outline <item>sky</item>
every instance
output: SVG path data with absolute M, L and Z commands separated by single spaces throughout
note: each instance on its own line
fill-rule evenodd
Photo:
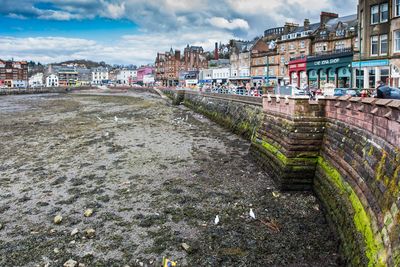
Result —
M 138 65 L 154 63 L 157 52 L 167 51 L 171 48 L 182 50 L 187 44 L 201 46 L 206 50 L 212 50 L 215 42 L 227 43 L 231 39 L 251 40 L 263 34 L 265 29 L 282 26 L 287 22 L 293 22 L 302 24 L 305 18 L 317 23 L 321 11 L 335 12 L 342 16 L 356 13 L 357 0 L 0 0 L 0 59 L 29 60 L 44 63 L 51 63 L 74 59 L 87 59 L 97 61 L 104 61 L 110 64 L 131 64 Z

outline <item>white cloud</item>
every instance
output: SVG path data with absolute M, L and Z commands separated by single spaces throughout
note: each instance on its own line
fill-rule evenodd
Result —
M 206 50 L 212 50 L 215 42 L 226 42 L 235 37 L 233 34 L 223 31 L 205 31 L 200 29 L 196 32 L 185 32 L 181 33 L 175 32 L 142 34 L 138 35 L 128 35 L 124 36 L 112 43 L 106 44 L 100 43 L 92 40 L 77 38 L 51 37 L 22 38 L 12 37 L 0 37 L 0 59 L 32 60 L 47 63 L 58 62 L 71 59 L 88 59 L 98 61 L 104 61 L 111 64 L 115 63 L 124 64 L 135 64 L 139 65 L 143 64 L 154 63 L 157 52 L 169 51 L 171 47 L 182 50 L 187 44 L 201 46 Z M 179 39 L 170 37 L 179 35 Z
M 249 25 L 247 21 L 242 19 L 234 19 L 230 21 L 222 17 L 213 17 L 207 20 L 212 25 L 218 28 L 233 30 L 237 29 L 241 29 L 245 30 L 249 29 Z
M 126 11 L 125 8 L 125 2 L 120 3 L 122 4 L 114 3 L 116 4 L 110 3 L 108 3 L 103 0 L 101 0 L 101 2 L 104 7 L 104 11 L 101 12 L 102 16 L 113 19 L 116 19 L 124 17 Z
M 40 19 L 49 20 L 66 21 L 74 19 L 80 19 L 84 18 L 84 17 L 78 14 L 73 14 L 68 12 L 52 10 L 48 10 L 38 17 Z M 88 18 L 90 17 L 85 17 Z
M 7 17 L 15 19 L 19 19 L 23 20 L 28 18 L 22 15 L 13 13 L 9 13 L 7 16 Z

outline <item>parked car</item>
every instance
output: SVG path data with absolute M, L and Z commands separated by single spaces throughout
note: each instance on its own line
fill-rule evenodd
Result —
M 361 92 L 357 89 L 339 88 L 335 88 L 334 91 L 334 96 L 346 96 L 359 97 L 361 96 Z
M 377 89 L 377 98 L 392 99 L 400 99 L 400 89 L 398 88 L 391 87 L 387 86 L 383 86 Z
M 274 89 L 275 94 L 286 95 L 293 95 L 302 96 L 306 95 L 306 93 L 304 89 L 300 89 L 299 87 L 292 85 L 288 85 L 286 86 L 281 86 Z

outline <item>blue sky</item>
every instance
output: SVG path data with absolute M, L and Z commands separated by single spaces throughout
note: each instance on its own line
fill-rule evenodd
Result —
M 283 25 L 285 21 L 302 23 L 306 17 L 317 23 L 321 11 L 337 12 L 342 16 L 356 13 L 356 0 L 222 0 L 218 1 L 210 0 L 33 0 L 0 0 L 0 58 L 7 59 L 33 60 L 48 63 L 71 59 L 89 59 L 111 63 L 134 64 L 140 65 L 154 62 L 157 51 L 165 51 L 172 47 L 182 49 L 186 44 L 199 45 L 211 50 L 214 42 L 227 42 L 231 38 L 251 39 L 262 34 L 265 29 Z

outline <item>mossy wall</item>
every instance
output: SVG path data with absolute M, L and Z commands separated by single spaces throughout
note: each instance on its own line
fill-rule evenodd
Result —
M 398 170 L 400 165 L 398 149 L 385 141 L 364 130 L 339 121 L 329 119 L 326 124 L 326 130 L 315 177 L 314 190 L 322 201 L 329 212 L 330 217 L 337 229 L 343 243 L 342 250 L 349 260 L 349 266 L 400 266 L 400 215 L 399 211 L 400 203 L 400 178 Z
M 265 168 L 282 190 L 314 190 L 326 209 L 328 219 L 336 230 L 342 242 L 341 249 L 347 260 L 346 265 L 374 267 L 387 266 L 400 266 L 400 149 L 399 145 L 400 127 L 400 102 L 382 102 L 375 106 L 371 100 L 347 99 L 330 99 L 312 103 L 304 99 L 264 97 L 263 109 L 256 103 L 251 103 L 197 93 L 185 93 L 183 98 L 171 91 L 171 99 L 182 99 L 185 105 L 205 115 L 213 120 L 250 139 L 252 143 L 250 152 L 258 163 Z
M 261 165 L 267 170 L 282 189 L 307 189 L 307 182 L 322 202 L 327 211 L 328 218 L 336 229 L 342 241 L 342 250 L 347 259 L 347 266 L 400 266 L 400 160 L 398 135 L 400 118 L 399 113 L 400 102 L 378 102 L 375 106 L 373 101 L 356 99 L 324 100 L 312 103 L 301 99 L 272 97 L 264 97 L 264 123 L 252 140 L 252 153 Z
M 204 94 L 193 92 L 185 92 L 183 100 L 183 104 L 200 113 L 229 129 L 233 132 L 242 136 L 250 140 L 262 123 L 263 118 L 263 114 L 261 102 L 255 101 L 252 103 L 252 98 L 228 98 L 230 97 L 222 98 L 217 96 Z

